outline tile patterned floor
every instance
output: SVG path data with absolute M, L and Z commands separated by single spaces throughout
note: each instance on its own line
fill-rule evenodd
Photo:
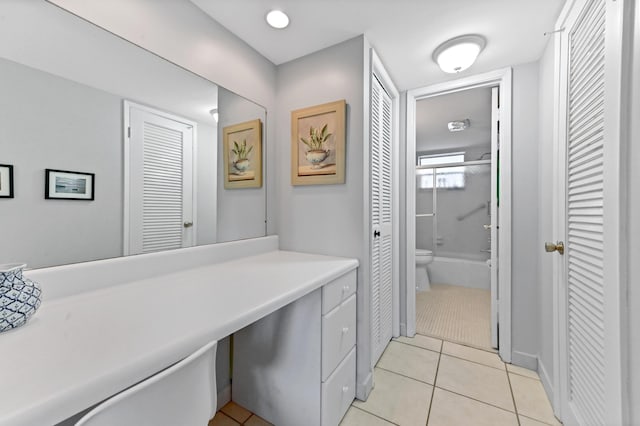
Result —
M 217 412 L 214 418 L 209 421 L 208 426 L 235 426 L 239 425 L 252 426 L 272 426 L 271 424 L 234 402 L 229 402 Z
M 480 348 L 491 350 L 491 298 L 489 290 L 470 288 L 453 285 L 436 284 L 432 283 L 430 291 L 416 292 L 416 329 L 418 333 Z
M 341 426 L 376 426 L 393 425 L 408 426 L 441 425 L 446 426 L 465 425 L 495 426 L 504 425 L 560 425 L 554 415 L 537 373 L 523 368 L 503 363 L 495 352 L 481 350 L 421 335 L 412 338 L 400 337 L 390 343 L 374 371 L 375 388 L 366 402 L 355 400 L 342 422 Z

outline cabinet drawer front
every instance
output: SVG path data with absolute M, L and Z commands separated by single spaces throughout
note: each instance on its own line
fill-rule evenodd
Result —
M 350 298 L 322 318 L 322 380 L 325 381 L 352 348 L 355 344 L 356 336 L 356 296 L 352 295 Z
M 326 314 L 337 306 L 343 301 L 356 292 L 357 280 L 356 270 L 354 270 L 338 278 L 332 282 L 324 286 L 323 289 L 322 314 Z
M 355 397 L 355 389 L 356 349 L 355 346 L 329 378 L 326 382 L 322 383 L 322 407 L 321 424 L 324 426 L 335 426 L 339 424 Z

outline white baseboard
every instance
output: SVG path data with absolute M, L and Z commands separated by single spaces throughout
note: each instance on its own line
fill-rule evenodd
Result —
M 217 398 L 217 410 L 219 410 L 225 405 L 231 401 L 232 389 L 232 388 L 231 384 L 229 384 L 219 392 L 218 391 Z
M 549 376 L 545 367 L 543 363 L 538 358 L 538 373 L 546 393 L 550 401 L 553 401 L 554 391 L 551 378 Z
M 373 388 L 373 372 L 370 372 L 367 376 L 363 383 L 358 383 L 356 387 L 356 398 L 362 401 L 366 401 Z
M 530 370 L 538 371 L 538 356 L 517 351 L 513 351 L 512 356 L 511 363 L 518 366 L 526 368 Z
M 538 359 L 538 373 L 540 377 L 543 386 L 551 403 L 553 411 L 555 416 L 559 418 L 560 408 L 555 405 L 555 390 L 553 386 L 553 380 L 549 375 L 543 363 Z

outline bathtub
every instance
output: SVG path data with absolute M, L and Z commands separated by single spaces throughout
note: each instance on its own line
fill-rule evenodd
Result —
M 490 290 L 490 269 L 484 260 L 467 259 L 450 257 L 436 256 L 431 264 L 427 266 L 429 276 L 431 284 L 443 284 L 456 285 L 471 288 L 476 288 Z

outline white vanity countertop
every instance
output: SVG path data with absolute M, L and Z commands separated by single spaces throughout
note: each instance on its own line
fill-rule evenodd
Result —
M 54 424 L 136 383 L 183 358 L 208 341 L 225 337 L 358 267 L 358 260 L 281 251 L 271 252 L 164 275 L 45 302 L 25 326 L 0 334 L 0 425 L 39 425 Z

